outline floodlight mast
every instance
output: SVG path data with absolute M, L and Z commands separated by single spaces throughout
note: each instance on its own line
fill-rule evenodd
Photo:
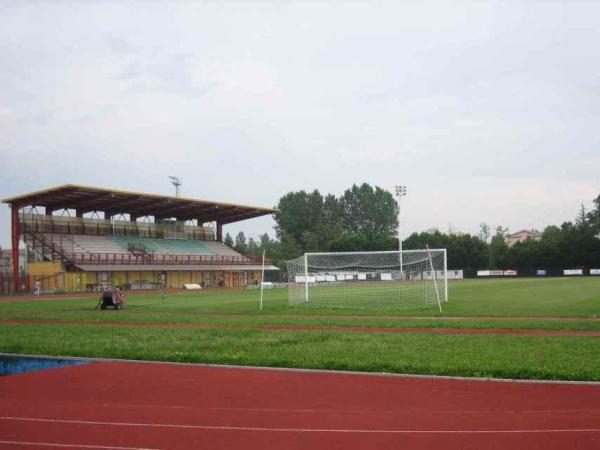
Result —
M 169 178 L 171 182 L 175 188 L 175 196 L 178 197 L 180 196 L 180 187 L 183 183 L 181 178 L 174 176 L 169 176 Z
M 401 223 L 400 219 L 401 207 L 401 198 L 407 195 L 407 189 L 405 185 L 396 185 L 395 188 L 395 192 L 397 204 L 398 224 L 398 234 L 399 248 L 400 270 L 400 280 L 404 279 L 403 278 L 403 245 L 401 231 Z

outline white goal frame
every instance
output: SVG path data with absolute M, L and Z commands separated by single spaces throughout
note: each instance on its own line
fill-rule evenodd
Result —
M 442 312 L 442 303 L 448 302 L 447 249 L 426 249 L 419 250 L 358 252 L 328 252 L 306 253 L 300 257 L 286 262 L 288 273 L 288 304 L 292 306 L 309 305 L 314 306 L 364 308 L 373 306 L 391 309 L 409 310 L 436 305 Z

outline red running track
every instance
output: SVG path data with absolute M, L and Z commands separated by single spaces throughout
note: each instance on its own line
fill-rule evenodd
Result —
M 96 362 L 87 365 L 45 370 L 0 378 L 0 449 L 65 449 L 80 448 L 103 449 L 307 449 L 316 450 L 345 449 L 509 449 L 579 450 L 600 448 L 600 385 L 498 382 L 352 374 L 328 372 L 309 372 L 124 362 Z

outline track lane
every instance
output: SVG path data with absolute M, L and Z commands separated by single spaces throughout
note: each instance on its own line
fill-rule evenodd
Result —
M 388 377 L 334 373 L 222 368 L 162 364 L 103 362 L 0 378 L 0 441 L 162 448 L 304 448 L 308 446 L 320 449 L 396 448 L 403 446 L 420 449 L 441 445 L 449 449 L 478 448 L 536 448 L 553 449 L 563 448 L 596 449 L 600 440 L 600 386 L 539 383 L 507 383 L 459 380 Z

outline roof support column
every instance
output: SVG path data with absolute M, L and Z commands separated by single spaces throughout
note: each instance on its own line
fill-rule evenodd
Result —
M 18 204 L 11 204 L 11 214 L 12 252 L 13 272 L 14 286 L 15 292 L 19 292 L 20 288 L 20 278 L 19 255 L 19 239 L 20 235 L 19 212 L 19 208 Z
M 217 221 L 216 224 L 217 231 L 216 234 L 216 240 L 220 242 L 224 241 L 223 240 L 223 226 L 222 222 Z

